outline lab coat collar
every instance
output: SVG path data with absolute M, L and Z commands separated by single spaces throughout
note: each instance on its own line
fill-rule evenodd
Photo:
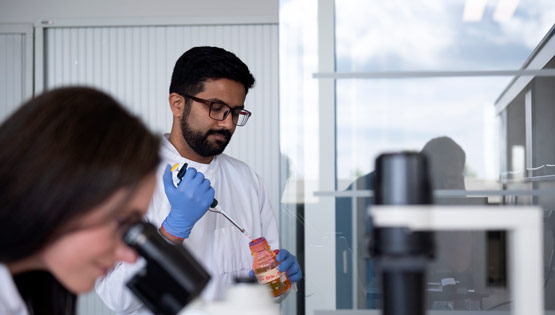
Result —
M 29 314 L 16 286 L 12 276 L 6 265 L 0 263 L 0 313 L 2 314 L 25 315 Z
M 198 171 L 202 172 L 203 174 L 208 175 L 214 170 L 218 168 L 220 158 L 219 155 L 215 156 L 212 161 L 208 164 L 201 163 L 187 159 L 181 156 L 173 144 L 169 140 L 170 133 L 166 133 L 162 138 L 161 145 L 161 154 L 163 159 L 167 159 L 173 163 L 178 163 L 180 164 L 187 163 L 189 167 L 194 167 Z

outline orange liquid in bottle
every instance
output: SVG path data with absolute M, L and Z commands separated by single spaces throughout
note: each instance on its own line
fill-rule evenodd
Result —
M 280 276 L 275 279 L 268 282 L 263 282 L 258 279 L 259 283 L 265 283 L 269 286 L 274 297 L 280 296 L 285 293 L 290 289 L 291 285 L 290 281 L 284 272 L 280 272 Z M 255 275 L 263 274 L 268 271 L 267 268 L 263 268 L 259 269 L 254 269 Z M 256 278 L 259 279 L 259 277 Z
M 252 240 L 249 244 L 253 257 L 253 270 L 259 283 L 266 284 L 269 286 L 274 297 L 280 296 L 285 293 L 291 288 L 291 284 L 285 272 L 279 272 L 278 267 L 279 264 L 276 259 L 276 255 L 270 248 L 264 237 Z

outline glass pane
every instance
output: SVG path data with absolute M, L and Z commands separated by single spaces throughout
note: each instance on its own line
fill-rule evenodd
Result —
M 440 166 L 447 170 L 456 171 L 457 163 L 462 163 L 464 169 L 459 170 L 460 175 L 464 174 L 467 182 L 456 186 L 448 185 L 437 189 L 483 189 L 495 184 L 498 177 L 498 128 L 493 103 L 501 90 L 508 84 L 509 78 L 434 78 L 428 79 L 382 80 L 337 80 L 337 167 L 338 189 L 343 190 L 360 175 L 368 173 L 372 170 L 374 161 L 380 153 L 403 150 L 426 151 L 433 154 L 432 150 L 440 150 L 439 157 L 455 149 L 459 150 L 458 156 L 447 159 L 436 159 L 440 163 L 454 163 Z
M 357 71 L 461 70 L 517 69 L 521 66 L 553 24 L 555 17 L 555 3 L 550 0 L 494 1 L 435 0 L 431 1 L 406 1 L 402 0 L 380 1 L 350 0 L 352 1 L 336 1 L 336 56 L 338 72 Z M 516 4 L 515 10 L 511 11 L 511 4 Z M 507 12 L 504 16 L 501 11 Z
M 375 160 L 380 153 L 409 150 L 427 153 L 429 158 L 433 188 L 444 190 L 481 190 L 500 189 L 498 159 L 498 120 L 495 115 L 493 103 L 502 89 L 510 82 L 508 78 L 434 78 L 428 79 L 380 80 L 337 80 L 337 190 L 373 189 L 372 179 Z M 437 310 L 485 310 L 509 299 L 509 292 L 503 287 L 497 289 L 494 297 L 486 284 L 486 241 L 485 232 L 442 232 L 436 234 L 437 258 L 429 267 L 427 280 L 428 288 L 427 308 Z M 350 198 L 338 198 L 336 205 L 336 224 L 338 233 L 358 235 L 351 245 L 359 247 L 352 259 L 358 259 L 359 271 L 346 277 L 338 274 L 338 283 L 349 283 L 351 276 L 362 285 L 351 294 L 359 296 L 354 303 L 352 298 L 341 289 L 338 293 L 338 308 L 378 308 L 381 304 L 379 282 L 365 243 L 359 241 L 371 233 L 372 227 L 366 216 L 366 209 L 371 203 L 371 198 L 358 198 L 354 209 Z M 436 200 L 440 204 L 475 204 L 500 203 L 495 196 L 488 199 L 483 197 L 461 197 Z M 345 249 L 338 243 L 338 253 Z M 352 222 L 365 222 L 355 227 Z M 346 217 L 345 212 L 355 213 Z M 359 217 L 353 221 L 351 216 Z
M 368 254 L 368 243 L 372 225 L 367 216 L 367 207 L 372 204 L 371 192 L 375 158 L 382 152 L 403 150 L 424 151 L 434 156 L 436 202 L 442 205 L 540 205 L 544 210 L 546 223 L 544 237 L 546 297 L 555 295 L 555 282 L 552 275 L 555 219 L 551 214 L 555 206 L 555 149 L 551 138 L 555 131 L 555 82 L 553 77 L 485 76 L 483 70 L 516 70 L 528 65 L 540 55 L 545 59 L 542 63 L 533 63 L 529 69 L 555 68 L 551 40 L 555 18 L 555 2 L 550 0 L 490 1 L 468 1 L 475 4 L 483 3 L 482 13 L 465 12 L 466 0 L 400 1 L 335 0 L 335 20 L 327 9 L 332 0 L 280 0 L 280 140 L 284 189 L 281 212 L 282 241 L 295 242 L 305 278 L 300 287 L 297 314 L 313 314 L 319 310 L 340 309 L 366 309 L 379 307 L 380 293 L 373 260 Z M 436 236 L 440 249 L 437 260 L 429 266 L 426 287 L 428 293 L 427 308 L 438 310 L 508 310 L 512 308 L 506 266 L 507 236 L 503 231 L 444 231 Z M 335 111 L 322 110 L 321 79 L 314 78 L 328 52 L 320 51 L 318 41 L 335 24 L 335 66 L 337 72 L 359 72 L 384 73 L 381 79 L 335 79 Z M 313 191 L 326 192 L 320 186 L 332 177 L 319 169 L 331 159 L 335 162 L 335 194 L 354 192 L 358 197 L 317 197 Z M 503 4 L 517 4 L 514 11 L 506 18 L 495 11 Z M 322 138 L 323 129 L 336 130 L 335 139 Z M 327 115 L 335 115 L 335 124 L 322 124 Z M 335 150 L 336 156 L 322 156 L 327 146 Z M 555 309 L 555 299 L 545 299 L 547 309 Z M 521 191 L 554 191 L 533 196 Z M 475 71 L 474 76 L 461 76 L 460 71 Z M 333 204 L 333 211 L 327 212 L 329 204 Z
M 448 207 L 452 205 L 538 205 L 545 209 L 545 220 L 549 221 L 555 202 L 554 194 L 537 196 L 489 193 L 485 191 L 521 190 L 553 190 L 555 181 L 555 145 L 548 143 L 554 130 L 555 113 L 551 101 L 555 96 L 555 78 L 538 76 L 523 84 L 512 76 L 485 76 L 479 71 L 496 70 L 516 70 L 529 65 L 540 54 L 548 54 L 543 63 L 533 62 L 531 69 L 554 68 L 555 52 L 543 45 L 551 39 L 555 17 L 555 1 L 364 1 L 336 1 L 336 72 L 368 72 L 384 76 L 371 79 L 336 79 L 336 153 L 337 172 L 336 185 L 338 191 L 373 190 L 374 160 L 382 153 L 405 150 L 428 154 L 436 204 Z M 429 266 L 425 286 L 427 294 L 426 308 L 436 310 L 511 310 L 511 298 L 508 286 L 506 233 L 501 231 L 468 231 L 436 233 L 437 257 Z M 368 240 L 374 230 L 366 209 L 373 203 L 371 198 L 337 197 L 336 202 L 336 303 L 338 309 L 381 308 L 381 292 L 374 259 L 368 255 Z M 544 234 L 546 296 L 550 296 L 555 288 L 552 280 L 554 235 L 549 224 Z M 505 16 L 500 11 L 510 2 L 516 7 Z M 476 71 L 475 76 L 463 76 L 457 71 Z M 546 309 L 555 308 L 550 299 L 545 299 Z

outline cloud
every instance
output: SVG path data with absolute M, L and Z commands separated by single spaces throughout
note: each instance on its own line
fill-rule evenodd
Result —
M 439 0 L 423 1 L 390 0 L 386 1 L 340 1 L 336 2 L 336 17 L 337 51 L 338 59 L 347 56 L 356 65 L 365 63 L 369 60 L 387 60 L 391 59 L 406 60 L 418 60 L 420 65 L 424 67 L 433 65 L 436 61 L 440 52 L 451 44 L 456 39 L 452 30 L 449 26 L 450 22 L 449 8 L 444 5 L 445 1 Z

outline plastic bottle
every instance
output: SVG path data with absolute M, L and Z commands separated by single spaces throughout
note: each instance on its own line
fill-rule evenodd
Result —
M 290 281 L 285 272 L 281 272 L 277 269 L 279 264 L 276 259 L 276 254 L 271 249 L 264 237 L 260 237 L 249 243 L 250 250 L 253 256 L 253 270 L 259 283 L 268 285 L 269 286 L 274 297 L 280 296 L 286 293 L 291 287 Z

